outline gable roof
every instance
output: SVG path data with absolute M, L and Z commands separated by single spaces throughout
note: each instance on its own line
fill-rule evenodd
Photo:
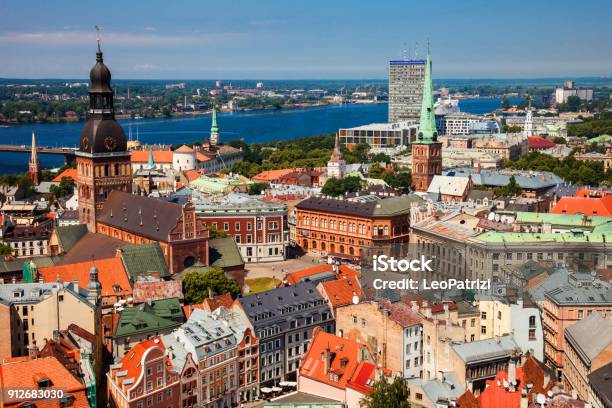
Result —
M 463 177 L 459 176 L 455 177 L 449 176 L 435 175 L 427 191 L 428 193 L 448 195 L 455 196 L 463 196 L 469 186 L 470 181 L 470 177 Z
M 168 241 L 170 234 L 177 224 L 178 220 L 182 216 L 183 206 L 162 200 L 130 194 L 126 192 L 116 190 L 112 190 L 108 198 L 98 219 L 99 223 L 105 224 L 159 241 Z
M 172 151 L 168 150 L 153 150 L 153 159 L 155 164 L 168 164 L 172 163 Z M 150 151 L 148 150 L 132 150 L 131 153 L 131 162 L 142 163 L 148 163 L 149 159 Z
M 334 271 L 334 266 L 328 263 L 324 263 L 308 268 L 288 273 L 285 278 L 286 283 L 290 285 L 294 285 L 304 281 L 308 281 L 317 282 L 323 280 L 336 279 L 336 274 Z M 354 276 L 359 277 L 361 274 L 346 265 L 342 264 L 338 266 L 338 276 Z
M 140 377 L 142 368 L 142 360 L 146 351 L 155 347 L 159 347 L 165 355 L 165 346 L 160 336 L 137 343 L 131 348 L 128 353 L 124 356 L 115 364 L 111 366 L 111 370 L 116 372 L 114 376 L 114 381 L 119 384 L 123 383 L 131 379 L 132 383 Z M 173 370 L 172 364 L 167 355 L 164 359 L 165 364 L 169 369 Z
M 156 332 L 162 330 L 180 326 L 184 318 L 183 310 L 178 298 L 170 298 L 153 301 L 132 307 L 126 308 L 120 312 L 113 338 L 131 336 L 139 333 Z
M 252 177 L 252 180 L 260 182 L 269 182 L 274 181 L 278 179 L 283 176 L 287 175 L 296 171 L 293 167 L 288 169 L 266 170 Z
M 170 275 L 161 246 L 156 242 L 151 244 L 146 244 L 134 245 L 136 244 L 124 245 L 120 250 L 120 256 L 127 272 L 131 279 L 135 280 L 139 276 L 146 276 L 155 274 L 160 278 L 164 278 Z
M 302 364 L 300 368 L 300 375 L 315 381 L 338 388 L 344 389 L 354 374 L 359 364 L 362 345 L 354 341 L 346 339 L 315 329 L 316 330 L 307 353 L 303 358 Z M 322 357 L 325 353 L 329 356 L 328 371 Z
M 607 195 L 602 198 L 580 197 L 562 197 L 550 211 L 553 214 L 578 214 L 604 216 L 612 216 L 612 195 Z
M 67 169 L 66 169 L 61 173 L 52 179 L 52 182 L 61 182 L 63 177 L 69 178 L 76 182 L 78 178 L 77 168 L 69 168 Z
M 117 249 L 125 245 L 125 242 L 121 241 L 121 240 L 98 233 L 86 233 L 74 244 L 68 252 L 64 254 L 62 258 L 56 263 L 68 264 L 89 261 L 93 259 L 99 259 L 112 258 L 116 256 Z
M 71 407 L 76 408 L 85 407 L 89 407 L 85 392 L 85 386 L 65 367 L 60 362 L 56 357 L 51 356 L 41 358 L 31 359 L 27 357 L 11 362 L 4 362 L 0 366 L 0 386 L 4 389 L 40 389 L 38 381 L 44 378 L 48 378 L 51 382 L 51 389 L 63 389 L 65 393 L 73 396 L 76 399 Z M 23 399 L 13 399 L 3 401 L 7 406 L 26 401 Z
M 360 301 L 363 296 L 359 282 L 355 276 L 346 276 L 339 279 L 323 282 L 320 284 L 323 288 L 328 300 L 334 308 L 353 304 L 353 296 L 356 295 Z
M 571 326 L 565 329 L 565 336 L 581 358 L 589 364 L 607 347 L 612 344 L 612 318 L 603 316 L 599 313 L 594 313 L 584 319 L 578 321 Z
M 236 242 L 233 237 L 227 237 L 223 238 L 209 239 L 209 258 L 210 266 L 215 267 L 225 268 L 244 265 L 244 261 Z
M 89 275 L 91 268 L 95 265 L 98 271 L 98 278 L 102 287 L 102 296 L 128 296 L 132 294 L 132 289 L 123 265 L 119 258 L 108 258 L 98 260 L 94 262 L 92 261 L 65 264 L 39 268 L 38 273 L 45 282 L 54 282 L 60 279 L 66 282 L 72 282 L 77 278 L 80 288 L 86 288 L 89 283 Z
M 153 301 L 162 299 L 173 298 L 183 299 L 182 284 L 180 281 L 169 280 L 169 281 L 162 280 L 152 281 L 143 280 L 138 279 L 134 284 L 133 291 L 133 295 L 132 295 L 134 303 L 142 303 L 150 300 Z
M 556 144 L 552 141 L 540 136 L 529 136 L 528 138 L 529 148 L 532 149 L 546 149 L 551 148 L 556 146 Z
M 67 252 L 71 250 L 81 238 L 87 234 L 87 225 L 83 224 L 78 225 L 60 226 L 56 227 L 55 231 L 60 245 L 63 251 Z
M 588 376 L 589 383 L 591 387 L 596 393 L 596 394 L 602 401 L 604 406 L 612 406 L 612 361 L 606 365 L 594 371 L 590 374 Z
M 193 153 L 195 152 L 194 149 L 184 144 L 181 146 L 173 152 L 180 153 Z

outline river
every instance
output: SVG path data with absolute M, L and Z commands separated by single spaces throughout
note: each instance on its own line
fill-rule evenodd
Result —
M 220 129 L 220 141 L 227 141 L 241 139 L 251 143 L 290 139 L 300 137 L 336 132 L 339 128 L 356 126 L 378 122 L 387 122 L 387 104 L 348 104 L 292 109 L 223 113 L 218 114 L 218 125 Z M 144 143 L 159 143 L 170 144 L 187 143 L 208 138 L 211 124 L 211 115 L 198 115 L 167 118 L 128 120 L 119 120 L 127 135 L 131 132 L 133 138 L 137 137 Z M 17 125 L 0 128 L 0 144 L 30 145 L 32 129 L 36 134 L 38 146 L 56 146 L 71 147 L 76 146 L 84 122 L 73 123 Z M 27 171 L 28 155 L 21 153 L 0 152 L 0 174 L 9 174 Z M 501 98 L 477 98 L 460 100 L 460 111 L 477 114 L 490 112 L 500 107 Z M 45 169 L 63 165 L 63 156 L 40 155 L 41 164 Z M 516 104 L 521 100 L 512 98 L 509 102 Z

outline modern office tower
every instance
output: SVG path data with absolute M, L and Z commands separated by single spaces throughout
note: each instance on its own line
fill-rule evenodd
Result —
M 393 123 L 405 120 L 418 120 L 420 115 L 425 71 L 425 60 L 417 59 L 406 59 L 400 60 L 392 60 L 389 64 L 389 90 L 388 119 L 389 123 Z

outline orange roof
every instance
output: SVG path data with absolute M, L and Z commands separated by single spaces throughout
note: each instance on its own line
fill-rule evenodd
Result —
M 102 287 L 102 296 L 123 296 L 132 294 L 132 290 L 127 273 L 120 258 L 108 258 L 99 260 L 68 264 L 39 268 L 38 272 L 45 282 L 54 282 L 60 279 L 66 282 L 72 282 L 77 279 L 81 287 L 84 288 L 89 284 L 89 271 L 94 264 L 98 270 L 98 278 Z
M 141 373 L 142 363 L 142 359 L 146 351 L 154 347 L 160 347 L 165 352 L 165 347 L 160 337 L 155 337 L 155 338 L 143 341 L 137 344 L 124 356 L 117 362 L 118 366 L 120 363 L 120 367 L 112 371 L 125 372 L 125 374 L 119 377 L 113 376 L 115 382 L 119 384 L 126 380 L 131 379 L 137 380 Z M 167 366 L 172 369 L 172 363 L 166 355 L 165 361 Z
M 199 304 L 187 305 L 183 306 L 183 310 L 185 315 L 188 320 L 193 310 L 198 309 L 202 310 L 206 310 L 212 312 L 220 307 L 224 307 L 228 309 L 232 307 L 233 302 L 234 302 L 230 294 L 226 294 L 222 295 L 218 295 L 211 298 L 206 298 Z
M 193 153 L 195 152 L 194 149 L 186 145 L 183 145 L 176 149 L 175 152 L 180 153 Z
M 193 181 L 199 178 L 200 175 L 197 171 L 193 170 L 188 170 L 190 171 L 186 171 L 185 174 L 189 182 Z
M 196 152 L 196 160 L 200 162 L 202 162 L 206 161 L 211 160 L 211 157 L 207 156 L 200 152 Z
M 298 271 L 293 272 L 288 274 L 285 279 L 288 285 L 292 285 L 300 283 L 304 279 L 308 277 L 326 272 L 333 272 L 333 265 L 325 263 L 326 264 L 319 264 L 315 266 Z M 339 267 L 339 276 L 348 276 L 359 277 L 361 276 L 359 272 L 347 266 L 348 265 L 341 264 Z
M 86 397 L 85 390 L 85 386 L 65 367 L 54 357 L 44 357 L 35 359 L 26 358 L 18 361 L 10 362 L 6 362 L 0 365 L 0 387 L 4 389 L 14 388 L 27 389 L 38 389 L 38 381 L 44 378 L 48 378 L 51 382 L 51 389 L 58 388 L 63 389 L 65 393 L 73 395 L 76 398 L 72 407 L 76 408 L 85 407 L 89 407 Z M 22 399 L 11 399 L 5 398 L 5 406 L 9 406 L 26 401 Z M 47 405 L 39 405 L 38 400 L 35 406 L 40 406 L 59 407 L 59 399 L 55 403 Z
M 353 303 L 353 296 L 356 294 L 360 301 L 362 298 L 362 291 L 358 279 L 354 276 L 346 276 L 339 279 L 321 283 L 329 301 L 334 308 L 349 305 Z
M 310 346 L 306 354 L 303 358 L 303 363 L 300 369 L 300 375 L 331 386 L 344 389 L 353 376 L 356 370 L 359 365 L 360 351 L 364 346 L 354 341 L 342 338 L 325 332 L 319 329 L 315 329 L 315 333 Z M 328 368 L 324 360 L 324 355 L 329 355 Z
M 156 164 L 165 163 L 172 163 L 172 151 L 168 150 L 153 150 L 153 159 Z M 149 159 L 150 151 L 148 150 L 133 150 L 131 153 L 131 162 L 142 163 L 148 163 Z
M 606 190 L 588 189 L 584 188 L 582 189 L 578 189 L 575 193 L 574 197 L 600 197 L 600 198 L 607 195 L 612 195 L 612 190 Z
M 252 180 L 260 182 L 268 182 L 276 180 L 285 175 L 295 172 L 295 169 L 291 169 L 266 170 L 252 177 Z
M 479 403 L 470 390 L 465 391 L 457 400 L 457 406 L 461 408 L 480 408 Z
M 553 214 L 582 214 L 590 216 L 592 215 L 603 216 L 612 216 L 612 195 L 608 195 L 602 198 L 569 197 L 562 197 L 550 212 Z
M 522 367 L 516 368 L 516 377 L 517 385 L 514 391 L 505 390 L 504 381 L 508 381 L 508 371 L 502 371 L 498 372 L 494 379 L 486 381 L 487 386 L 483 392 L 477 398 L 481 408 L 514 408 L 519 406 L 521 395 L 521 389 L 528 384 L 532 384 L 532 388 L 528 391 L 528 397 L 532 394 L 545 392 L 544 385 L 544 378 L 545 374 L 543 370 L 535 360 L 530 355 L 526 360 Z
M 77 181 L 77 169 L 73 168 L 68 168 L 58 175 L 51 181 L 56 182 L 61 182 L 62 178 L 67 177 L 65 178 L 70 178 L 74 181 Z

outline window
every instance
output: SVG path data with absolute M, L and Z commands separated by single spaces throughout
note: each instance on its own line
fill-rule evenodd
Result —
M 251 231 L 252 229 L 252 224 L 251 222 L 247 222 L 246 227 L 247 231 Z
M 529 319 L 529 327 L 535 327 L 536 325 L 536 317 L 534 316 L 530 316 Z
M 486 312 L 481 312 L 481 319 L 486 320 L 487 316 L 486 318 Z
M 481 334 L 486 334 L 486 326 L 481 326 Z
M 224 222 L 223 225 L 224 231 L 228 231 L 229 229 L 229 224 L 228 222 Z
M 235 229 L 236 231 L 240 231 L 240 222 L 235 222 Z
M 530 341 L 535 340 L 536 340 L 536 330 L 534 329 L 529 329 L 528 338 Z
M 364 327 L 366 326 L 366 321 L 365 319 L 361 319 L 361 326 Z
M 581 319 L 582 319 L 584 315 L 583 310 L 578 310 L 578 318 Z

